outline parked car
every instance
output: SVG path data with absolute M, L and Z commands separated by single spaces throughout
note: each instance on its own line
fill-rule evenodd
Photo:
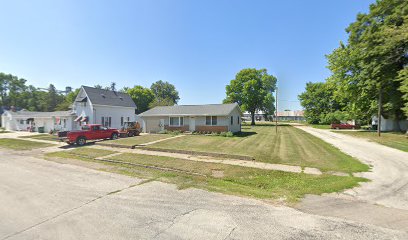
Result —
M 119 135 L 119 131 L 116 129 L 111 129 L 101 126 L 103 125 L 97 124 L 89 124 L 82 126 L 82 129 L 77 131 L 72 131 L 66 132 L 59 134 L 60 139 L 65 142 L 66 142 L 71 145 L 75 143 L 80 146 L 85 145 L 88 140 L 109 139 L 117 139 Z M 63 135 L 67 135 L 64 138 Z
M 359 125 L 355 125 L 346 123 L 342 123 L 336 124 L 337 123 L 332 123 L 331 125 L 331 129 L 356 129 L 360 128 Z

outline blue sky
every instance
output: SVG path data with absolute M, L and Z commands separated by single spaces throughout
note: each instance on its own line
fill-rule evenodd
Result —
M 165 80 L 175 85 L 181 96 L 180 104 L 220 103 L 225 96 L 225 87 L 241 68 L 264 68 L 277 77 L 281 101 L 279 109 L 301 109 L 296 96 L 303 91 L 306 82 L 322 81 L 329 76 L 325 56 L 338 46 L 340 41 L 347 39 L 345 28 L 355 20 L 357 12 L 367 12 L 369 6 L 374 0 L 305 0 L 234 1 L 230 0 L 198 1 L 163 0 L 127 1 L 61 1 L 57 0 L 41 1 L 0 1 L 0 30 L 0 70 L 27 79 L 29 83 L 41 88 L 53 83 L 61 90 L 67 86 L 78 87 L 82 85 L 109 85 L 113 80 L 119 87 L 138 85 L 148 87 L 157 80 Z

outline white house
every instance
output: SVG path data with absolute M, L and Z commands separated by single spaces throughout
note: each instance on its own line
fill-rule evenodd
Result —
M 169 130 L 188 131 L 192 132 L 196 131 L 201 132 L 237 132 L 241 131 L 241 119 L 242 113 L 238 104 L 234 103 L 235 104 L 220 104 L 198 105 L 186 105 L 164 106 L 159 106 L 144 112 L 138 115 L 143 121 L 143 132 L 159 132 L 165 130 Z
M 72 106 L 72 110 L 68 111 L 46 112 L 14 111 L 5 111 L 2 115 L 2 125 L 6 130 L 25 131 L 32 129 L 36 132 L 39 127 L 43 127 L 45 132 L 49 132 L 50 130 L 67 131 L 80 129 L 83 124 L 101 124 L 107 127 L 114 128 L 120 128 L 125 121 L 135 121 L 136 117 L 135 111 L 136 106 L 132 99 L 128 94 L 119 92 L 82 86 Z
M 73 121 L 76 115 L 70 111 L 43 112 L 34 112 L 22 110 L 23 111 L 14 111 L 10 110 L 4 112 L 1 119 L 2 125 L 6 130 L 19 131 L 30 131 L 31 129 L 34 131 L 38 131 L 38 128 L 43 128 L 44 132 L 48 132 L 52 130 L 56 130 L 61 131 L 71 130 L 73 126 Z
M 118 128 L 122 127 L 125 121 L 135 121 L 136 117 L 135 110 L 136 112 L 136 105 L 132 99 L 128 94 L 120 92 L 83 86 L 82 86 L 74 102 L 72 111 L 76 114 L 77 118 L 74 119 L 74 129 L 79 129 L 82 124 L 86 123 L 97 124 L 101 124 L 104 126 L 112 128 Z
M 381 130 L 384 131 L 404 131 L 404 132 L 408 130 L 408 120 L 399 120 L 399 121 L 392 119 L 387 119 L 382 116 L 381 117 Z M 377 116 L 373 116 L 372 119 L 372 125 L 378 125 L 378 118 Z

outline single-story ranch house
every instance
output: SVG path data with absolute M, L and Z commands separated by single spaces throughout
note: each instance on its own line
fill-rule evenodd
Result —
M 199 105 L 186 105 L 164 106 L 159 106 L 142 113 L 138 115 L 143 121 L 143 131 L 153 133 L 168 130 L 172 131 L 176 130 L 184 132 L 188 131 L 192 132 L 196 131 L 201 132 L 241 132 L 241 119 L 242 113 L 238 104 L 234 103 L 232 104 L 221 104 Z
M 2 115 L 2 124 L 7 130 L 22 131 L 26 131 L 32 129 L 36 131 L 40 126 L 46 133 L 52 130 L 67 131 L 80 129 L 82 125 L 87 123 L 98 124 L 112 128 L 120 128 L 125 121 L 135 121 L 136 117 L 135 111 L 137 106 L 129 95 L 125 93 L 83 86 L 82 86 L 72 106 L 72 110 L 68 111 L 48 112 L 13 111 L 5 111 Z

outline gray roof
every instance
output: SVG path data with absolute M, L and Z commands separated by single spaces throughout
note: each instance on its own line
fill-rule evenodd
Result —
M 129 107 L 136 108 L 136 105 L 132 99 L 128 94 L 121 92 L 113 91 L 102 89 L 95 88 L 86 86 L 82 86 L 92 104 L 101 105 L 114 106 Z M 79 100 L 84 100 L 82 99 L 76 99 Z
M 159 106 L 144 112 L 139 115 L 140 117 L 147 116 L 224 116 L 228 115 L 236 108 L 240 109 L 237 103 L 231 104 L 220 104 L 198 105 L 185 105 L 163 106 Z
M 20 111 L 15 112 L 11 111 L 6 111 L 5 113 L 11 114 L 14 117 L 32 118 L 36 117 L 37 118 L 41 118 L 41 117 L 45 118 L 54 117 L 73 116 L 75 114 L 71 111 L 64 111 L 46 112 L 35 112 L 24 110 L 22 110 Z

